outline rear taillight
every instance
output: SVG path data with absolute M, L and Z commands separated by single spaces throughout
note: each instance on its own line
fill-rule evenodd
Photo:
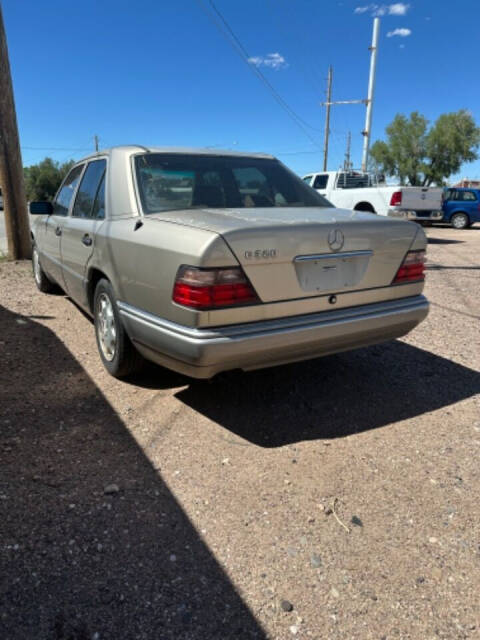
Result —
M 407 253 L 394 279 L 393 284 L 398 284 L 408 282 L 420 281 L 424 280 L 425 264 L 426 257 L 424 249 L 421 251 L 411 251 Z
M 225 268 L 205 269 L 187 266 L 182 266 L 178 271 L 173 291 L 173 301 L 184 306 L 201 310 L 235 306 L 259 302 L 257 294 L 243 272 L 241 268 Z
M 391 198 L 390 202 L 390 206 L 397 206 L 401 205 L 402 201 L 402 191 L 395 191 L 397 192 L 393 192 Z

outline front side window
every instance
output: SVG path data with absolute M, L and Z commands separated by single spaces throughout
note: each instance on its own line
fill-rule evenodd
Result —
M 103 159 L 90 162 L 86 169 L 79 187 L 74 206 L 72 216 L 83 218 L 91 218 L 95 217 L 94 212 L 94 204 L 100 184 L 104 175 L 106 167 L 106 160 Z
M 70 205 L 81 175 L 84 165 L 78 165 L 71 170 L 61 187 L 56 197 L 54 204 L 54 209 L 53 213 L 56 215 L 60 215 L 67 216 Z
M 323 197 L 313 191 L 299 178 L 289 172 L 281 163 L 274 159 L 227 156 L 206 156 L 190 154 L 173 154 L 151 153 L 137 156 L 135 160 L 136 176 L 143 208 L 146 214 L 163 211 L 202 208 L 238 208 L 281 207 L 326 207 L 330 205 Z

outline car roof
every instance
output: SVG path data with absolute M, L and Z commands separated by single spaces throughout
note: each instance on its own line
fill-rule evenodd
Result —
M 245 152 L 207 148 L 181 147 L 163 147 L 139 145 L 122 145 L 103 149 L 88 155 L 77 161 L 77 163 L 93 159 L 100 156 L 120 155 L 122 154 L 129 155 L 142 152 L 147 153 L 162 153 L 194 155 L 224 156 L 274 159 L 274 156 L 265 153 Z

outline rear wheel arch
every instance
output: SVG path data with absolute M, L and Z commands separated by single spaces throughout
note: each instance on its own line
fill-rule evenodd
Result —
M 357 203 L 354 208 L 354 210 L 359 211 L 363 211 L 367 212 L 376 213 L 376 212 L 372 204 L 368 202 L 364 201 Z
M 111 283 L 110 278 L 101 270 L 95 267 L 90 269 L 88 274 L 87 289 L 87 299 L 90 310 L 93 316 L 94 310 L 94 302 L 95 292 L 98 282 L 102 279 L 104 279 Z

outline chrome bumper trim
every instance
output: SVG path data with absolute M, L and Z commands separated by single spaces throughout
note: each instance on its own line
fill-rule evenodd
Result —
M 411 298 L 405 298 L 351 308 L 238 325 L 203 329 L 186 327 L 163 319 L 122 302 L 117 303 L 128 334 L 141 353 L 152 360 L 193 377 L 208 378 L 221 371 L 235 368 L 252 369 L 312 358 L 372 344 L 395 338 L 407 333 L 427 316 L 429 305 L 425 297 L 421 295 Z
M 390 217 L 405 219 L 410 220 L 426 220 L 435 221 L 440 222 L 443 218 L 443 211 L 431 210 L 425 211 L 403 210 L 393 210 L 389 210 L 387 215 Z

